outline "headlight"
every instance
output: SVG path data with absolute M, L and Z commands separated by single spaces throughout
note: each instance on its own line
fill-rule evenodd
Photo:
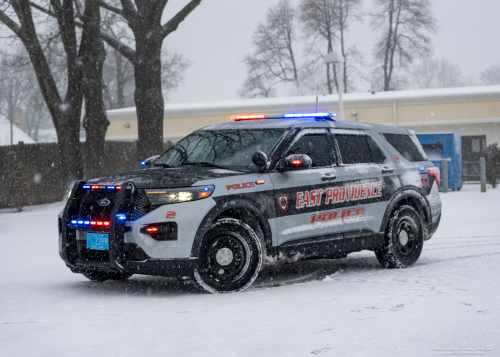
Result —
M 197 200 L 205 198 L 210 197 L 213 192 L 215 187 L 212 184 L 207 186 L 203 186 L 191 187 L 176 189 L 156 189 L 146 190 L 147 195 L 151 204 L 168 204 L 179 203 Z

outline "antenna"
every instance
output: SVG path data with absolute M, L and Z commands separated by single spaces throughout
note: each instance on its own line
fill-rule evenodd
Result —
M 318 87 L 319 87 L 317 84 L 317 88 L 316 101 L 316 112 L 318 112 Z

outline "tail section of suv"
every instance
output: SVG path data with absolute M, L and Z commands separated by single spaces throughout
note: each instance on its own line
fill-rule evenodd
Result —
M 422 252 L 424 241 L 430 239 L 439 225 L 441 206 L 438 190 L 439 173 L 427 159 L 413 133 L 405 129 L 373 124 L 336 121 L 327 112 L 296 115 L 241 117 L 232 122 L 205 127 L 190 134 L 157 158 L 146 169 L 75 183 L 66 206 L 59 216 L 59 251 L 70 270 L 96 281 L 125 279 L 135 274 L 181 277 L 190 277 L 204 290 L 217 293 L 240 291 L 251 285 L 260 270 L 267 266 L 307 259 L 341 258 L 354 251 L 372 250 L 384 267 L 407 267 L 416 262 Z

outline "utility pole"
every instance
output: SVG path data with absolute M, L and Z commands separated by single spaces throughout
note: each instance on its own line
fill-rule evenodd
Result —
M 339 79 L 338 83 L 339 87 L 338 89 L 339 99 L 339 120 L 344 120 L 343 99 L 343 86 L 344 88 L 343 79 L 343 64 L 345 60 L 343 56 L 337 56 L 337 54 L 333 52 L 329 52 L 325 57 L 325 60 L 324 60 L 326 64 L 331 63 L 338 66 Z
M 14 120 L 13 115 L 13 99 L 12 82 L 12 78 L 10 78 L 9 81 L 9 95 L 8 108 L 8 112 L 10 123 L 10 145 L 13 145 L 13 124 Z

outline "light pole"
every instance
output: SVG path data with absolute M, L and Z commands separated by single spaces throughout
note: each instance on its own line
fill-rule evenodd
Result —
M 343 97 L 342 99 L 343 91 L 343 64 L 345 61 L 342 55 L 340 57 L 334 52 L 329 52 L 325 57 L 324 61 L 326 64 L 331 63 L 335 64 L 333 65 L 339 64 L 337 73 L 339 73 L 339 77 L 338 75 L 339 80 L 338 82 L 339 86 L 338 90 L 339 96 L 339 120 L 344 120 L 343 105 Z

